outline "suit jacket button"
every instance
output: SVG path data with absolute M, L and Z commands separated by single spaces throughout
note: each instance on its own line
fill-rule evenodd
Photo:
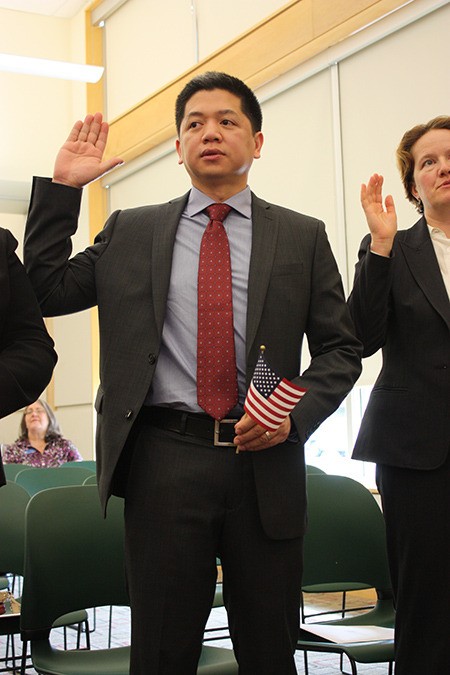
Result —
M 156 361 L 156 357 L 155 354 L 149 354 L 148 359 L 150 365 L 154 365 Z
M 125 418 L 128 419 L 130 419 L 133 415 L 133 410 L 127 410 L 125 414 Z

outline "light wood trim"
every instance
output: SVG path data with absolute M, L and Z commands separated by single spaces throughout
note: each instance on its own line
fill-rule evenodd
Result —
M 55 407 L 55 377 L 54 372 L 50 381 L 45 390 L 45 400 L 50 406 L 54 411 Z M 54 338 L 54 322 L 53 318 L 47 317 L 44 321 L 48 332 L 51 337 Z
M 218 70 L 232 73 L 247 82 L 252 88 L 256 89 L 336 44 L 353 33 L 404 4 L 401 0 L 305 0 L 293 0 L 282 8 L 169 83 L 111 122 L 111 128 L 107 151 L 109 156 L 119 156 L 125 161 L 130 161 L 174 136 L 176 132 L 173 120 L 174 105 L 177 94 L 187 81 L 197 74 L 206 70 Z
M 92 65 L 103 65 L 103 29 L 92 25 L 91 12 L 100 4 L 101 0 L 95 0 L 86 11 L 85 18 L 86 62 Z M 102 188 L 100 180 L 91 184 L 88 189 L 89 199 L 89 233 L 91 242 L 106 219 L 107 213 L 107 197 L 106 190 Z M 94 396 L 99 384 L 99 337 L 97 308 L 93 308 L 90 313 L 91 323 L 91 347 L 92 369 L 92 392 Z M 97 84 L 87 84 L 87 110 L 95 112 L 104 112 L 104 79 L 103 76 Z

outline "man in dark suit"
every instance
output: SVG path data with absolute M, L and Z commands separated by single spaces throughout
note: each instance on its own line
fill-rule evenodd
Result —
M 17 242 L 8 230 L 0 228 L 0 418 L 4 417 L 23 406 L 36 400 L 50 380 L 57 357 L 53 347 L 53 342 L 46 330 L 37 300 L 22 264 L 15 253 Z M 0 486 L 6 483 L 0 456 Z
M 196 672 L 204 627 L 210 611 L 216 580 L 216 556 L 220 556 L 224 579 L 224 596 L 240 675 L 286 675 L 296 672 L 293 657 L 298 629 L 302 563 L 302 545 L 306 513 L 304 441 L 339 405 L 360 373 L 360 350 L 343 296 L 340 277 L 321 222 L 261 200 L 251 193 L 246 181 L 253 159 L 259 158 L 263 142 L 260 106 L 252 91 L 238 79 L 222 73 L 204 73 L 187 84 L 176 101 L 177 152 L 193 183 L 190 193 L 169 203 L 113 213 L 92 246 L 70 259 L 70 236 L 75 232 L 82 186 L 118 164 L 118 159 L 101 162 L 108 128 L 98 113 L 76 124 L 57 158 L 53 182 L 39 178 L 34 185 L 25 245 L 27 267 L 45 313 L 53 315 L 98 305 L 101 346 L 101 383 L 96 403 L 98 415 L 97 444 L 100 494 L 104 505 L 112 492 L 125 495 L 127 571 L 132 611 L 132 675 L 190 675 Z M 224 223 L 231 254 L 235 357 L 239 396 L 226 415 L 233 423 L 223 423 L 205 413 L 197 401 L 197 276 L 200 244 L 208 219 L 204 209 L 212 203 L 227 204 L 232 208 Z M 271 435 L 243 413 L 243 402 L 263 343 L 273 369 L 308 390 L 300 403 Z M 312 359 L 309 368 L 300 376 L 300 359 L 303 336 L 307 336 Z

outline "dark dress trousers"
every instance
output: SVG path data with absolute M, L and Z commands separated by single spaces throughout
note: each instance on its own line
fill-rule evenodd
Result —
M 57 359 L 52 340 L 46 330 L 36 298 L 23 266 L 15 253 L 17 242 L 8 230 L 0 228 L 0 417 L 4 417 L 23 406 L 36 400 L 49 382 Z M 6 482 L 0 460 L 0 486 Z
M 299 599 L 300 551 L 305 525 L 306 503 L 303 444 L 320 423 L 336 409 L 360 373 L 360 342 L 355 338 L 337 267 L 321 222 L 264 201 L 252 195 L 252 246 L 249 275 L 246 337 L 247 385 L 251 379 L 261 344 L 266 344 L 272 368 L 309 390 L 292 414 L 300 442 L 286 443 L 260 452 L 235 454 L 230 447 L 213 455 L 210 442 L 182 440 L 149 426 L 144 434 L 140 412 L 150 387 L 160 347 L 176 232 L 188 195 L 160 205 L 140 207 L 113 213 L 91 247 L 71 258 L 70 236 L 76 231 L 81 191 L 35 178 L 25 240 L 25 257 L 27 269 L 45 316 L 73 312 L 98 304 L 100 335 L 100 385 L 95 406 L 98 414 L 97 451 L 100 496 L 105 506 L 110 493 L 125 494 L 128 537 L 139 536 L 138 522 L 144 509 L 150 513 L 189 513 L 185 526 L 194 534 L 197 518 L 213 517 L 214 494 L 240 484 L 253 486 L 240 495 L 227 493 L 228 504 L 249 505 L 228 536 L 235 537 L 238 529 L 247 548 L 241 559 L 248 561 L 253 530 L 260 530 L 259 541 L 277 541 L 280 547 L 295 547 L 296 572 L 276 568 L 283 556 L 273 556 L 273 587 L 292 578 Z M 202 475 L 206 475 L 197 493 L 199 499 L 211 500 L 200 515 L 184 503 L 196 480 L 183 490 L 183 476 Z M 168 504 L 163 485 L 179 478 L 179 505 Z M 239 583 L 237 543 L 234 557 L 224 553 L 223 565 Z M 299 378 L 302 341 L 306 334 L 312 363 Z M 263 631 L 280 630 L 278 618 L 265 612 Z M 281 664 L 261 666 L 261 672 L 288 674 L 291 670 Z M 246 655 L 240 654 L 240 673 L 251 673 L 244 665 Z M 181 546 L 186 537 L 181 532 L 170 538 Z M 227 607 L 233 623 L 235 600 L 230 598 Z M 235 629 L 235 648 L 245 627 Z M 157 589 L 148 589 L 147 610 Z M 141 578 L 141 589 L 155 581 Z M 148 555 L 156 555 L 157 547 L 154 541 Z M 207 576 L 213 574 L 209 554 Z M 211 585 L 203 605 L 210 602 Z M 218 474 L 221 484 L 211 488 Z M 252 560 L 253 569 L 258 569 L 257 559 Z M 157 518 L 152 533 L 161 525 Z M 221 531 L 222 540 L 227 539 L 227 531 Z M 212 484 L 207 495 L 205 484 Z
M 349 302 L 357 333 L 364 345 L 364 356 L 369 356 L 381 348 L 383 357 L 382 369 L 374 385 L 354 449 L 353 458 L 377 463 L 377 477 L 386 521 L 392 580 L 397 603 L 396 648 L 396 674 L 403 675 L 450 672 L 450 655 L 447 630 L 450 607 L 450 395 L 450 303 L 425 219 L 421 218 L 412 228 L 397 233 L 390 259 L 369 252 L 370 235 L 364 239 L 360 248 L 353 289 Z

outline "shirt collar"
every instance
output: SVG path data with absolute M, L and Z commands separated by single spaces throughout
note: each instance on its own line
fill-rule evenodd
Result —
M 443 231 L 439 228 L 431 226 L 427 223 L 427 226 L 429 231 L 430 237 L 434 240 L 440 240 L 448 242 L 450 242 L 450 239 L 448 239 Z
M 192 217 L 205 210 L 207 206 L 211 205 L 213 202 L 210 197 L 193 186 L 191 189 L 186 208 L 187 217 Z M 246 188 L 223 202 L 227 204 L 246 218 L 251 219 L 251 191 L 249 185 Z

